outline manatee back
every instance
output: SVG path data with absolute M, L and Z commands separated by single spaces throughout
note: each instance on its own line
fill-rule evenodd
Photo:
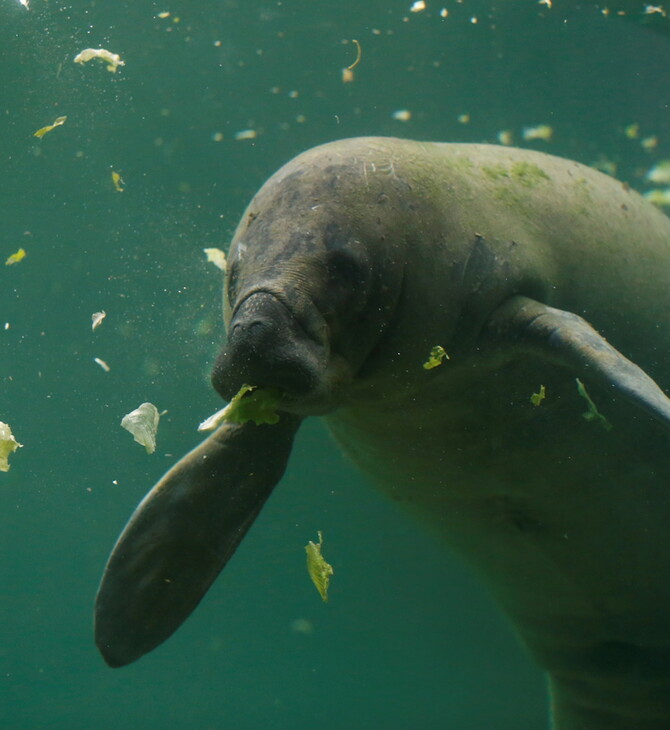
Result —
M 385 241 L 403 238 L 406 275 L 403 281 L 406 319 L 396 323 L 397 340 L 390 343 L 393 347 L 424 347 L 430 339 L 458 336 L 460 345 L 468 333 L 478 333 L 496 307 L 510 295 L 523 294 L 584 317 L 616 346 L 663 383 L 670 370 L 670 219 L 626 184 L 580 163 L 533 151 L 493 145 L 424 143 L 386 138 L 356 138 L 315 148 L 299 158 L 309 165 L 324 165 L 326 160 L 345 160 L 358 172 L 359 197 L 351 207 L 353 216 L 380 217 L 387 222 Z M 378 204 L 379 190 L 392 190 L 405 201 L 386 213 Z M 466 306 L 460 323 L 445 319 L 444 313 Z

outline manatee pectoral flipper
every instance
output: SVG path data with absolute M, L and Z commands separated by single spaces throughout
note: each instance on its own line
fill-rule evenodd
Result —
M 96 643 L 106 662 L 113 667 L 123 666 L 137 659 L 167 639 L 191 613 L 233 553 L 284 472 L 300 419 L 283 412 L 277 425 L 224 424 L 201 444 L 183 458 L 162 478 L 137 507 L 111 553 L 97 595 L 95 609 L 95 627 Z
M 670 428 L 670 400 L 652 378 L 642 369 L 609 344 L 588 322 L 576 314 L 551 307 L 523 296 L 514 296 L 501 305 L 493 314 L 486 327 L 486 337 L 498 341 L 504 340 L 561 364 L 574 368 L 575 374 L 607 389 L 613 389 L 621 396 Z

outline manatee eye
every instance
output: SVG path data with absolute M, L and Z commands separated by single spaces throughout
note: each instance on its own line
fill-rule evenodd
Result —
M 326 265 L 328 281 L 327 290 L 329 294 L 329 303 L 333 309 L 339 309 L 344 305 L 356 310 L 364 307 L 366 302 L 370 279 L 370 269 L 366 262 L 362 261 L 348 249 L 339 249 L 328 253 Z

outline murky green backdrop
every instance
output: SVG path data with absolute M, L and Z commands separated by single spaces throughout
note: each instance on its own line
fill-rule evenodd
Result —
M 198 442 L 197 423 L 220 406 L 207 375 L 222 341 L 219 271 L 204 260 L 203 247 L 224 247 L 248 199 L 275 168 L 306 147 L 340 137 L 373 133 L 445 141 L 493 141 L 502 130 L 512 130 L 515 142 L 592 163 L 599 159 L 618 164 L 618 176 L 643 190 L 645 169 L 670 154 L 670 48 L 663 34 L 601 14 L 591 2 L 539 5 L 533 0 L 427 0 L 427 10 L 412 14 L 409 0 L 283 0 L 90 1 L 32 0 L 28 11 L 15 0 L 0 0 L 0 262 L 22 246 L 28 255 L 15 266 L 0 265 L 0 420 L 9 423 L 24 448 L 11 457 L 11 472 L 0 474 L 0 725 L 4 730 L 114 728 L 393 730 L 543 729 L 547 724 L 543 682 L 480 587 L 429 534 L 369 488 L 341 458 L 316 421 L 302 430 L 287 474 L 226 570 L 189 621 L 170 641 L 132 667 L 108 670 L 92 645 L 92 603 L 104 562 L 123 524 L 142 495 L 176 459 Z M 149 457 L 119 425 L 121 417 L 145 400 L 163 410 L 157 453 Z M 303 545 L 324 531 L 326 556 L 335 568 L 328 606 L 323 604 L 306 575 Z M 72 58 L 86 47 L 110 49 L 126 62 L 115 75 L 96 61 L 80 67 Z M 523 142 L 523 127 L 551 124 L 552 141 Z M 356 59 L 355 38 L 363 51 L 352 83 L 343 83 L 342 70 Z M 32 133 L 65 114 L 68 121 L 39 140 Z M 104 309 L 108 318 L 92 333 L 90 315 Z M 110 171 L 120 172 L 126 189 L 115 191 Z M 640 140 L 657 135 L 658 147 L 646 152 Z M 640 125 L 637 140 L 623 132 L 632 122 Z M 392 118 L 398 109 L 412 112 L 409 122 Z M 256 138 L 237 140 L 236 132 L 252 129 Z

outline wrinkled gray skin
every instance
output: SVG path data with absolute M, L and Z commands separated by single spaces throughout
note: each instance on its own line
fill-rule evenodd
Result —
M 225 296 L 229 338 L 212 374 L 215 387 L 227 400 L 245 383 L 282 389 L 281 420 L 276 426 L 226 425 L 178 463 L 145 498 L 121 536 L 107 566 L 96 604 L 96 636 L 99 648 L 112 667 L 131 662 L 167 638 L 191 612 L 239 542 L 282 473 L 301 418 L 323 414 L 342 449 L 371 480 L 418 515 L 477 570 L 539 664 L 548 672 L 555 730 L 658 730 L 670 727 L 670 403 L 658 385 L 667 387 L 670 373 L 670 220 L 618 181 L 576 163 L 538 153 L 494 146 L 422 143 L 362 137 L 313 148 L 287 164 L 266 182 L 245 212 L 231 246 Z M 577 376 L 614 428 L 581 418 L 588 406 L 576 390 Z M 421 367 L 433 345 L 444 346 L 451 359 L 431 371 Z M 542 383 L 548 395 L 539 407 L 529 401 Z

